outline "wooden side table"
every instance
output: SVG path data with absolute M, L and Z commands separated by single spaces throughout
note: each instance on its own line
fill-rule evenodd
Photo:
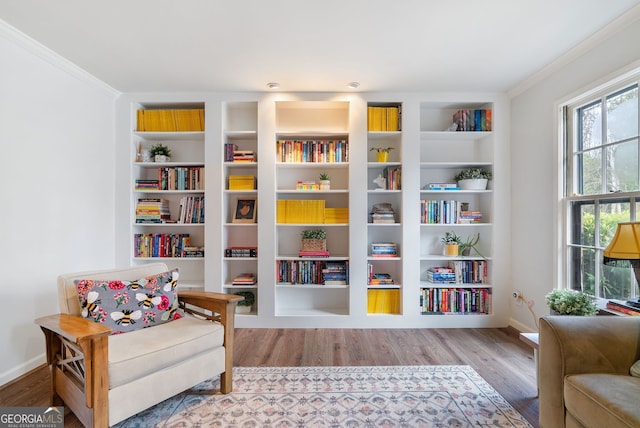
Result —
M 538 360 L 539 340 L 539 333 L 520 333 L 519 338 L 524 342 L 532 348 L 533 348 L 534 358 L 534 362 L 536 370 L 536 382 L 538 394 L 539 394 L 538 377 L 539 379 L 539 364 Z

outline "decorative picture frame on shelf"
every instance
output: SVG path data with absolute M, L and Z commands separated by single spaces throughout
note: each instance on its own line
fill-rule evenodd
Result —
M 257 205 L 256 207 L 257 198 L 252 198 L 240 198 L 236 199 L 235 209 L 234 210 L 232 223 L 256 223 L 257 215 Z

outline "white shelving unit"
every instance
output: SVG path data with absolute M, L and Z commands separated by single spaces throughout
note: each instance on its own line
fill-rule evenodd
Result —
M 204 257 L 144 257 L 136 254 L 135 236 L 140 233 L 159 237 L 180 234 L 188 234 L 191 242 L 191 246 L 204 247 L 205 235 L 205 223 L 136 223 L 135 211 L 138 200 L 145 198 L 165 199 L 169 201 L 171 220 L 179 221 L 181 200 L 188 196 L 204 197 L 205 188 L 185 190 L 141 190 L 135 188 L 136 179 L 158 179 L 158 169 L 198 168 L 205 169 L 205 135 L 204 131 L 162 132 L 150 132 L 136 131 L 136 110 L 177 109 L 204 109 L 204 103 L 149 102 L 149 103 L 131 103 L 130 151 L 131 179 L 129 183 L 131 197 L 128 211 L 131 225 L 129 229 L 129 252 L 132 264 L 140 264 L 161 261 L 180 268 L 180 287 L 204 289 Z M 147 150 L 159 143 L 168 146 L 171 151 L 171 161 L 160 163 L 151 161 L 141 162 L 137 159 L 139 146 Z
M 181 267 L 181 286 L 228 293 L 251 291 L 256 297 L 251 313 L 236 315 L 237 327 L 360 328 L 395 328 L 496 327 L 508 325 L 509 297 L 513 279 L 508 276 L 513 250 L 506 245 L 511 225 L 509 210 L 510 195 L 508 101 L 503 94 L 427 93 L 212 93 L 192 94 L 123 94 L 117 102 L 117 151 L 116 260 L 120 266 L 158 261 L 134 257 L 133 238 L 136 233 L 190 233 L 192 244 L 205 246 L 205 258 L 163 259 L 171 267 Z M 422 315 L 420 301 L 426 279 L 427 268 L 446 264 L 450 259 L 442 255 L 441 237 L 448 231 L 454 231 L 463 238 L 480 233 L 479 249 L 488 261 L 488 280 L 481 284 L 460 284 L 460 288 L 483 288 L 491 290 L 491 312 L 478 315 Z M 205 167 L 206 172 L 205 189 L 194 193 L 206 196 L 206 224 L 135 224 L 136 199 L 150 195 L 170 199 L 171 217 L 177 216 L 178 202 L 185 191 L 141 192 L 134 190 L 135 179 L 154 175 L 157 163 L 135 163 L 138 143 L 148 146 L 160 142 L 171 147 L 173 155 L 167 166 Z M 330 257 L 318 260 L 349 262 L 349 284 L 338 285 L 278 283 L 278 263 L 285 260 L 300 261 L 301 230 L 325 228 Z M 206 124 L 204 132 L 163 133 L 135 131 L 137 108 L 180 108 L 205 108 Z M 349 140 L 349 162 L 324 163 L 284 162 L 276 156 L 276 143 L 281 140 Z M 286 223 L 278 221 L 278 200 L 324 200 L 327 207 L 349 208 L 348 222 L 332 224 Z M 484 213 L 483 222 L 475 224 L 421 224 L 420 201 L 424 199 L 459 200 Z M 488 168 L 494 175 L 486 191 L 426 191 L 421 188 L 429 182 L 449 182 L 459 170 L 471 166 Z M 368 264 L 374 265 L 374 272 L 390 273 L 395 283 L 383 287 L 398 293 L 397 309 L 389 313 L 377 313 L 370 308 L 370 291 L 381 288 L 368 283 Z M 454 112 L 464 108 L 492 108 L 494 128 L 489 132 L 448 132 Z M 398 131 L 368 131 L 368 106 L 401 106 L 402 125 Z M 401 169 L 401 189 L 379 191 L 373 181 L 386 168 Z M 239 224 L 233 221 L 237 199 L 254 199 L 257 221 Z M 395 211 L 395 223 L 371 224 L 369 215 L 374 204 L 390 203 Z M 225 160 L 225 143 L 255 152 L 255 162 L 239 163 Z M 399 256 L 387 259 L 372 257 L 370 250 L 372 242 L 396 242 Z M 331 190 L 296 190 L 297 181 L 318 180 L 323 171 L 331 177 Z M 256 176 L 256 189 L 230 190 L 227 183 L 230 175 Z M 226 257 L 225 250 L 231 247 L 257 247 L 257 258 Z M 233 278 L 243 273 L 254 273 L 257 281 L 255 285 L 232 286 Z M 378 162 L 372 147 L 394 147 L 387 162 Z M 483 258 L 474 254 L 457 260 L 479 260 Z

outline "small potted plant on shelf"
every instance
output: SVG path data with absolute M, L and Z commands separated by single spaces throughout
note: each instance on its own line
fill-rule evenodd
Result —
M 468 168 L 459 172 L 455 177 L 455 179 L 458 183 L 458 187 L 463 190 L 486 190 L 488 181 L 492 178 L 491 172 L 482 168 Z
M 253 305 L 255 301 L 255 296 L 253 292 L 247 291 L 240 291 L 233 294 L 238 295 L 244 297 L 244 300 L 237 302 L 236 313 L 246 314 L 251 312 Z
M 390 151 L 394 149 L 393 147 L 373 147 L 369 149 L 371 150 L 369 151 L 376 151 L 377 153 L 377 161 L 380 162 L 388 162 L 389 154 Z
M 550 309 L 550 313 L 553 315 L 576 315 L 581 316 L 594 315 L 598 310 L 594 298 L 586 294 L 579 291 L 567 289 L 557 289 L 548 293 L 545 297 L 546 302 Z
M 330 184 L 331 186 L 330 178 L 327 172 L 323 172 L 319 175 L 320 185 L 320 190 L 330 190 Z
M 468 237 L 466 241 L 459 243 L 459 252 L 461 256 L 469 256 L 471 249 L 475 250 L 480 257 L 485 258 L 479 250 L 478 251 L 477 244 L 479 243 L 480 235 L 479 233 L 476 235 L 472 235 Z
M 462 241 L 461 237 L 454 232 L 446 232 L 444 237 L 441 238 L 441 240 L 444 245 L 444 256 L 458 256 L 459 252 L 459 248 Z
M 326 239 L 327 235 L 325 230 L 321 229 L 316 229 L 312 230 L 304 230 L 301 232 L 302 240 L 302 251 L 326 251 Z
M 150 153 L 155 162 L 167 162 L 170 160 L 171 152 L 169 148 L 165 145 L 161 144 L 155 144 L 150 148 Z

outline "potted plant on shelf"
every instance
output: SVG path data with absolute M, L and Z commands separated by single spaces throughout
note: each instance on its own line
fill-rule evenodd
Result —
M 477 245 L 479 243 L 480 235 L 478 232 L 478 234 L 469 236 L 466 241 L 459 243 L 459 251 L 460 255 L 465 256 L 470 256 L 471 249 L 475 250 L 478 255 L 484 259 L 486 259 L 484 255 L 478 250 Z
M 255 296 L 253 292 L 247 291 L 240 291 L 233 294 L 238 295 L 244 297 L 244 300 L 237 302 L 236 313 L 246 314 L 251 312 L 253 305 L 255 301 Z
M 550 309 L 550 313 L 553 315 L 576 315 L 581 316 L 594 315 L 598 310 L 594 298 L 586 294 L 579 291 L 567 289 L 557 289 L 548 293 L 545 297 L 546 302 Z
M 161 144 L 155 144 L 150 148 L 150 153 L 155 162 L 167 162 L 170 160 L 171 152 L 169 148 L 165 145 Z
M 454 232 L 446 232 L 444 237 L 441 238 L 441 240 L 444 245 L 444 256 L 458 256 L 460 244 L 462 243 L 462 239 Z
M 480 168 L 468 168 L 459 172 L 455 177 L 455 179 L 458 183 L 458 187 L 463 190 L 486 190 L 488 181 L 492 178 L 492 173 L 486 169 Z
M 330 178 L 327 172 L 323 172 L 319 175 L 320 183 L 320 190 L 330 190 L 330 186 L 331 182 L 330 183 Z
M 380 162 L 388 162 L 389 154 L 390 151 L 394 149 L 393 147 L 373 147 L 369 149 L 371 150 L 369 151 L 374 151 L 374 149 L 377 153 L 377 161 Z
M 326 251 L 326 239 L 327 235 L 325 230 L 321 229 L 316 229 L 312 230 L 304 230 L 301 232 L 302 238 L 302 251 Z

